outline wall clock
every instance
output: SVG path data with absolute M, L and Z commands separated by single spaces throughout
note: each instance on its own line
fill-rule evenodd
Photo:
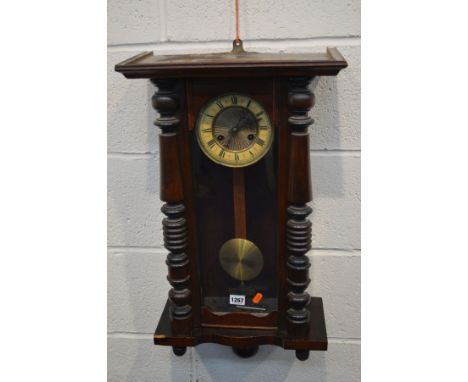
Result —
M 162 210 L 166 217 L 162 222 L 167 255 L 168 279 L 172 287 L 154 336 L 154 344 L 172 346 L 175 355 L 183 355 L 187 347 L 209 342 L 231 346 L 238 355 L 246 357 L 254 354 L 261 344 L 271 344 L 296 351 L 296 356 L 302 360 L 308 359 L 309 351 L 328 349 L 322 298 L 310 297 L 306 290 L 309 283 L 309 261 L 306 254 L 311 247 L 311 223 L 308 218 L 312 211 L 308 204 L 312 198 L 310 172 L 308 127 L 312 122 L 309 112 L 315 101 L 308 85 L 315 76 L 333 76 L 348 65 L 336 48 L 329 48 L 326 52 L 309 54 L 282 54 L 248 53 L 243 50 L 241 41 L 235 40 L 231 53 L 160 56 L 147 51 L 117 65 L 116 70 L 129 78 L 149 78 L 158 88 L 151 101 L 159 114 L 155 122 L 160 129 L 161 198 L 165 203 Z

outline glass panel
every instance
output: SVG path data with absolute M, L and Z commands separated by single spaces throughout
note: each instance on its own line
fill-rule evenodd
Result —
M 200 271 L 202 292 L 202 303 L 213 312 L 237 312 L 268 313 L 277 310 L 277 281 L 276 277 L 277 261 L 277 175 L 275 162 L 277 158 L 277 145 L 275 141 L 268 154 L 255 164 L 244 168 L 246 224 L 246 239 L 254 244 L 259 251 L 263 263 L 258 271 L 258 255 L 250 246 L 246 250 L 247 255 L 237 265 L 228 253 L 224 262 L 220 260 L 220 252 L 226 243 L 235 238 L 233 180 L 233 169 L 214 163 L 201 152 L 194 133 L 192 133 L 192 155 L 194 191 L 197 216 L 198 244 L 200 263 L 201 267 Z M 243 281 L 238 278 L 246 277 L 244 272 L 251 272 L 254 267 L 255 277 Z M 236 296 L 241 296 L 241 299 L 236 301 Z M 234 243 L 241 248 L 243 244 Z M 244 276 L 236 276 L 241 272 Z

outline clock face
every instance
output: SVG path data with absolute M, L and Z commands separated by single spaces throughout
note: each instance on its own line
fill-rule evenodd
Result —
M 271 146 L 273 139 L 273 129 L 268 114 L 260 104 L 251 97 L 241 94 L 224 94 L 208 102 L 206 106 L 201 110 L 197 123 L 196 130 L 197 138 L 202 151 L 214 162 L 230 167 L 245 167 L 258 161 L 267 153 Z

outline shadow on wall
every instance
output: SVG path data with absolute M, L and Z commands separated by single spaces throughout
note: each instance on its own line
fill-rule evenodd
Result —
M 336 372 L 332 375 L 328 374 L 329 368 L 334 365 L 333 356 L 327 352 L 311 352 L 309 359 L 304 362 L 296 360 L 294 351 L 285 350 L 275 346 L 268 345 L 260 346 L 259 352 L 253 357 L 246 359 L 240 358 L 233 353 L 230 347 L 214 344 L 203 344 L 193 348 L 189 348 L 184 356 L 178 357 L 173 354 L 171 347 L 161 346 L 154 346 L 149 338 L 134 340 L 129 339 L 121 343 L 119 348 L 110 361 L 109 368 L 113 369 L 109 377 L 109 382 L 233 382 L 324 382 L 335 382 L 341 380 Z
M 258 353 L 253 357 L 246 359 L 240 358 L 234 354 L 230 347 L 213 344 L 204 344 L 196 347 L 194 351 L 195 370 L 199 381 L 246 382 L 266 381 L 270 382 L 297 381 L 326 381 L 326 358 L 324 352 L 311 352 L 309 359 L 305 362 L 299 361 L 295 358 L 295 351 L 285 350 L 276 346 L 268 345 L 260 346 Z
M 271 367 L 271 354 L 276 350 L 271 346 L 260 346 L 257 354 L 250 358 L 245 359 L 241 358 L 234 354 L 231 347 L 213 344 L 204 344 L 195 349 L 196 356 L 195 360 L 195 364 L 198 374 L 203 377 L 202 380 L 221 381 L 225 382 L 236 381 L 252 381 L 267 380 L 271 382 L 275 381 L 285 381 L 294 361 L 294 351 L 289 354 L 285 353 L 282 358 L 281 367 L 275 367 L 274 375 L 266 379 L 264 374 L 265 368 Z

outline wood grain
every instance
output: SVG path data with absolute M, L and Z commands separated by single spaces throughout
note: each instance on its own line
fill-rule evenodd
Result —
M 310 317 L 311 324 L 308 331 L 301 339 L 290 335 L 285 331 L 277 329 L 246 329 L 199 327 L 193 329 L 192 335 L 184 335 L 173 331 L 171 326 L 168 303 L 167 302 L 154 335 L 154 343 L 158 345 L 183 347 L 190 346 L 195 346 L 204 343 L 216 343 L 236 347 L 247 348 L 259 345 L 275 345 L 292 350 L 327 350 L 328 345 L 323 306 L 322 298 L 313 297 L 307 307 Z
M 223 78 L 234 77 L 279 77 L 329 75 L 337 75 L 339 71 L 348 65 L 336 49 L 329 49 L 325 52 L 321 53 L 295 54 L 256 53 L 233 54 L 229 53 L 178 55 L 155 55 L 151 52 L 144 52 L 132 58 L 126 60 L 116 65 L 114 69 L 128 78 L 209 78 L 219 77 Z
M 160 148 L 161 184 L 161 200 L 166 201 L 161 210 L 166 216 L 162 222 L 163 227 L 164 245 L 169 252 L 166 259 L 166 263 L 168 267 L 168 280 L 172 287 L 169 293 L 171 323 L 174 329 L 182 333 L 191 333 L 193 317 L 190 268 L 190 261 L 186 252 L 188 239 L 188 229 L 185 217 L 186 208 L 184 204 L 184 194 L 181 176 L 182 172 L 179 157 L 178 133 L 180 122 L 180 117 L 178 113 L 181 100 L 180 93 L 184 85 L 178 81 L 162 80 L 153 82 L 158 86 L 158 90 L 152 98 L 153 107 L 159 112 L 159 116 L 154 122 L 162 131 L 159 137 Z
M 306 204 L 312 200 L 310 172 L 310 156 L 308 127 L 313 121 L 308 112 L 314 104 L 314 97 L 308 86 L 312 78 L 294 77 L 289 80 L 288 104 L 289 108 L 290 145 L 288 191 L 288 206 L 287 210 L 288 218 L 286 226 L 286 245 L 288 256 L 287 262 L 288 306 L 286 314 L 288 332 L 301 339 L 310 329 L 310 314 L 307 308 L 310 300 L 309 294 L 305 291 L 310 282 L 308 273 L 310 265 L 309 260 L 306 254 L 311 247 L 311 222 L 306 218 L 313 210 Z

